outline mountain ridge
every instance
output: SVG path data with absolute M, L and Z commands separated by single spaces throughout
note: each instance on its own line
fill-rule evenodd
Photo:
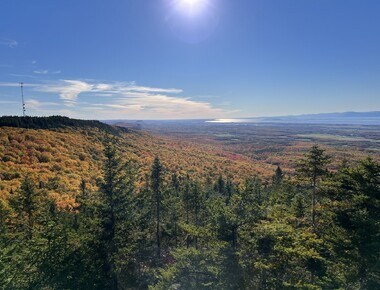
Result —
M 127 132 L 129 129 L 115 126 L 113 126 L 97 120 L 89 120 L 75 119 L 64 116 L 55 116 L 42 117 L 36 116 L 26 116 L 22 117 L 18 116 L 0 116 L 0 127 L 11 127 L 15 128 L 36 129 L 55 129 L 67 127 L 77 127 L 81 128 L 85 127 L 96 128 L 115 135 L 119 135 L 120 132 Z

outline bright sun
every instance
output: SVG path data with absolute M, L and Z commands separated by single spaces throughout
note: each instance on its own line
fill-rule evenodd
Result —
M 203 1 L 201 0 L 182 0 L 183 3 L 188 6 L 196 6 L 196 5 L 201 3 Z
M 181 9 L 180 10 L 193 14 L 198 13 L 204 9 L 207 5 L 208 0 L 178 0 L 177 2 L 177 6 Z
M 198 43 L 206 39 L 213 33 L 219 22 L 219 15 L 217 7 L 217 0 L 167 0 L 170 9 L 166 19 L 167 22 L 174 34 L 182 40 L 188 43 Z

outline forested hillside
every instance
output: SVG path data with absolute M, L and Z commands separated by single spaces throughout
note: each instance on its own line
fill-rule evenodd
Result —
M 380 289 L 380 164 L 369 158 L 353 166 L 343 161 L 337 170 L 331 171 L 330 165 L 334 159 L 316 144 L 297 162 L 295 175 L 290 178 L 279 167 L 273 168 L 271 180 L 266 180 L 245 160 L 231 160 L 200 147 L 175 143 L 141 132 L 132 131 L 116 136 L 95 128 L 61 128 L 57 130 L 37 130 L 2 127 L 1 132 L 1 153 L 2 197 L 0 205 L 0 284 L 2 289 Z
M 111 136 L 123 159 L 136 161 L 139 165 L 139 177 L 137 181 L 138 185 L 142 184 L 155 155 L 159 155 L 168 173 L 177 172 L 181 175 L 197 176 L 202 179 L 213 178 L 221 174 L 226 176 L 229 171 L 238 173 L 233 177 L 237 181 L 241 181 L 248 176 L 265 172 L 272 172 L 275 167 L 269 165 L 265 166 L 251 163 L 249 159 L 226 151 L 216 150 L 211 146 L 199 145 L 187 142 L 174 141 L 163 137 L 155 136 L 139 131 L 113 127 L 101 123 L 105 130 L 98 126 L 98 122 L 95 122 L 96 126 L 92 126 L 93 122 L 58 117 L 42 118 L 28 118 L 35 124 L 41 121 L 49 125 L 40 125 L 51 129 L 24 129 L 33 126 L 25 121 L 18 121 L 16 117 L 12 117 L 12 123 L 17 127 L 19 123 L 22 128 L 15 128 L 0 126 L 0 197 L 4 198 L 12 191 L 18 188 L 23 177 L 27 175 L 57 198 L 60 202 L 72 203 L 74 197 L 79 191 L 79 184 L 83 178 L 91 189 L 97 189 L 96 182 L 101 175 L 101 168 L 104 157 L 102 153 L 104 146 L 104 141 Z M 9 124 L 7 116 L 0 119 L 0 124 Z
M 115 127 L 108 125 L 96 120 L 86 120 L 74 119 L 62 116 L 36 117 L 26 116 L 22 118 L 15 116 L 0 116 L 0 127 L 12 127 L 34 129 L 49 129 L 62 128 L 67 127 L 96 128 L 100 129 L 109 133 L 116 134 L 123 131 L 127 131 L 127 129 L 120 127 Z

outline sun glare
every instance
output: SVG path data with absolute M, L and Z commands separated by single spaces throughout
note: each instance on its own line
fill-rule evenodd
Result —
M 187 6 L 192 7 L 196 6 L 196 5 L 201 3 L 203 1 L 201 0 L 182 0 L 183 4 Z
M 216 3 L 216 0 L 167 0 L 169 4 L 169 12 L 166 18 L 168 24 L 174 34 L 183 41 L 190 43 L 198 43 L 208 38 L 213 32 L 217 26 L 219 21 L 219 15 Z
M 182 11 L 186 13 L 193 14 L 197 14 L 204 10 L 206 8 L 208 0 L 178 0 L 177 3 L 177 7 Z

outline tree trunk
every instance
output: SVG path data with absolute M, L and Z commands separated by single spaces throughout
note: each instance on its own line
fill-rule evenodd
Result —
M 312 214 L 311 212 L 312 218 L 312 227 L 315 228 L 315 219 L 316 213 L 315 209 L 316 203 L 316 174 L 313 175 L 313 179 L 312 188 L 313 186 L 312 195 Z
M 160 203 L 159 192 L 157 189 L 156 194 L 156 234 L 157 252 L 157 257 L 160 258 L 161 254 L 161 249 L 160 232 Z

